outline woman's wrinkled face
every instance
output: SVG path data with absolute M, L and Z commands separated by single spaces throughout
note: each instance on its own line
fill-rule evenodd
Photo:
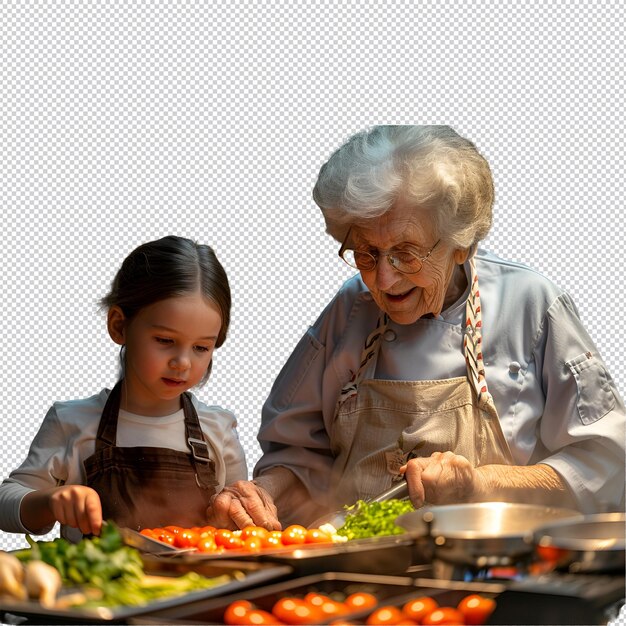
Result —
M 439 315 L 443 308 L 446 292 L 459 257 L 459 253 L 441 241 L 417 274 L 404 274 L 394 269 L 385 256 L 380 256 L 374 270 L 360 270 L 363 280 L 378 306 L 395 322 L 401 324 L 410 324 L 427 314 Z M 349 244 L 351 248 L 373 252 L 386 252 L 392 249 L 401 249 L 408 244 L 412 250 L 424 257 L 439 239 L 427 210 L 417 211 L 400 200 L 391 210 L 379 218 L 352 227 Z

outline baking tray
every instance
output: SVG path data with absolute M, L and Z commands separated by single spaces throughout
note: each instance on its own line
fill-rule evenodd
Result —
M 427 562 L 430 558 L 428 547 L 422 538 L 414 536 L 409 532 L 399 535 L 374 537 L 329 544 L 305 544 L 298 546 L 287 546 L 255 553 L 239 550 L 227 550 L 219 554 L 204 553 L 193 550 L 178 549 L 159 541 L 146 537 L 135 531 L 126 530 L 123 535 L 125 542 L 145 552 L 187 563 L 214 561 L 229 559 L 287 564 L 293 568 L 295 574 L 304 575 L 321 572 L 340 571 L 394 575 L 403 574 L 412 564 Z
M 222 560 L 218 562 L 203 562 L 185 563 L 147 555 L 144 559 L 144 568 L 147 574 L 175 576 L 193 571 L 208 577 L 227 575 L 231 577 L 229 582 L 212 588 L 192 592 L 179 596 L 167 598 L 139 606 L 129 606 L 90 608 L 50 609 L 43 607 L 36 601 L 14 601 L 1 597 L 0 602 L 0 613 L 3 623 L 17 624 L 24 622 L 19 619 L 25 617 L 29 624 L 74 624 L 97 623 L 127 623 L 130 618 L 161 609 L 172 609 L 188 603 L 228 594 L 239 593 L 246 589 L 290 576 L 293 570 L 287 565 L 256 562 L 246 562 L 231 560 Z M 70 593 L 78 589 L 69 587 L 62 593 Z
M 356 591 L 373 593 L 378 600 L 378 606 L 386 605 L 401 606 L 410 599 L 418 596 L 429 595 L 436 598 L 441 605 L 455 605 L 464 597 L 470 593 L 480 593 L 494 597 L 504 589 L 502 585 L 470 583 L 457 583 L 397 576 L 387 576 L 341 572 L 326 572 L 285 581 L 239 594 L 189 603 L 175 609 L 165 609 L 142 615 L 139 619 L 133 619 L 128 623 L 137 624 L 223 624 L 224 611 L 232 601 L 246 599 L 261 609 L 270 611 L 277 600 L 287 596 L 303 597 L 307 593 L 313 591 L 342 599 Z M 364 623 L 373 608 L 341 617 L 352 623 Z M 333 622 L 337 617 L 318 622 L 324 624 Z

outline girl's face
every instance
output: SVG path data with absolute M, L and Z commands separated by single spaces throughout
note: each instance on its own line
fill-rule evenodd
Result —
M 180 409 L 180 395 L 200 382 L 207 372 L 221 325 L 221 316 L 217 307 L 198 292 L 157 302 L 144 308 L 130 321 L 125 319 L 120 307 L 112 307 L 109 313 L 109 331 L 113 340 L 126 346 L 125 367 L 125 380 L 122 408 L 133 413 L 150 416 L 161 416 L 171 414 Z

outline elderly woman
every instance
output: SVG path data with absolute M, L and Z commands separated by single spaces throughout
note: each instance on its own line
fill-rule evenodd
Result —
M 321 170 L 313 194 L 324 215 L 328 232 L 340 243 L 339 256 L 360 273 L 347 281 L 301 340 L 278 377 L 264 407 L 259 439 L 264 453 L 255 469 L 255 481 L 236 483 L 215 498 L 212 513 L 215 524 L 243 527 L 251 523 L 274 527 L 290 523 L 308 524 L 321 514 L 378 494 L 404 475 L 413 505 L 494 500 L 558 504 L 586 512 L 624 510 L 624 405 L 568 294 L 528 267 L 501 259 L 477 247 L 491 227 L 494 192 L 489 166 L 472 143 L 447 126 L 382 126 L 356 135 L 334 153 Z

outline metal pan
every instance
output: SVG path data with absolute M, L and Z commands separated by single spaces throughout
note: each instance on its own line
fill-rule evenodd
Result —
M 572 573 L 583 573 L 616 571 L 625 572 L 626 517 L 625 513 L 606 513 L 585 516 L 581 519 L 567 519 L 541 526 L 533 532 L 533 541 L 536 555 L 542 560 L 550 562 L 557 569 L 566 569 Z
M 504 502 L 486 502 L 451 505 L 431 506 L 399 516 L 395 523 L 418 537 L 430 537 L 434 545 L 434 557 L 446 562 L 480 568 L 515 564 L 533 553 L 532 532 L 540 526 L 561 519 L 583 518 L 582 514 L 570 509 Z

